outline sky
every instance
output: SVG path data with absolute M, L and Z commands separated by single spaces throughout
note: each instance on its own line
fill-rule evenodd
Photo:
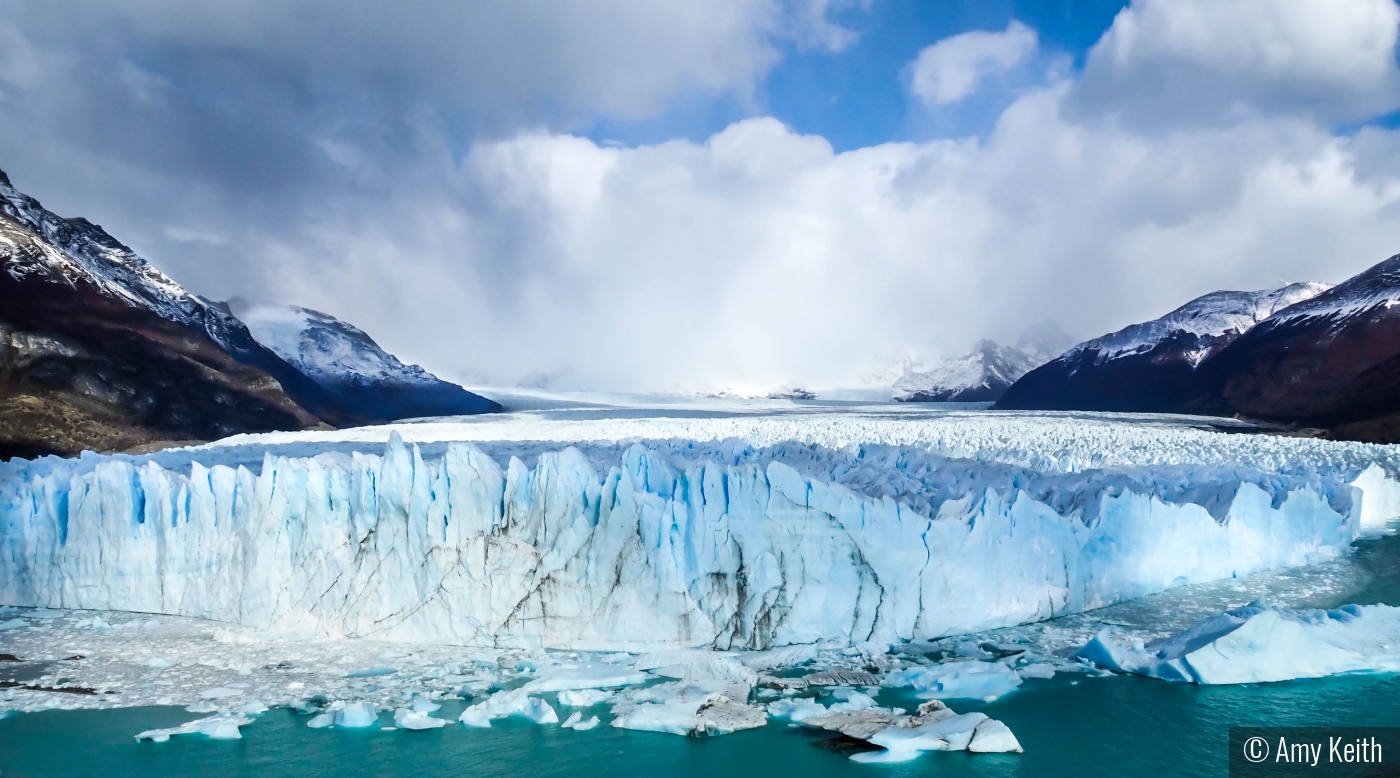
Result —
M 96 221 L 198 295 L 298 303 L 351 321 L 401 357 L 457 382 L 626 391 L 673 391 L 851 387 L 887 379 L 893 367 L 959 355 L 983 337 L 1010 343 L 1049 320 L 1081 340 L 1159 315 L 1213 289 L 1262 289 L 1302 280 L 1339 281 L 1400 251 L 1400 9 L 1393 0 L 948 0 L 653 0 L 497 2 L 269 0 L 230 2 L 0 0 L 0 170 L 55 212 Z

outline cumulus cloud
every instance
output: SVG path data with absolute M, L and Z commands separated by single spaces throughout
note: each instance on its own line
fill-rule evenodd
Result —
M 1244 112 L 1307 113 L 1323 121 L 1357 121 L 1400 107 L 1400 78 L 1395 53 L 1400 7 L 1390 0 L 1139 0 L 1121 12 L 1088 56 L 1078 105 L 1090 111 L 1123 115 L 1131 121 L 1175 126 L 1184 121 L 1228 121 Z
M 1302 279 L 1337 281 L 1395 252 L 1400 221 L 1400 133 L 1380 126 L 1338 136 L 1329 123 L 1384 90 L 1393 63 L 1366 82 L 1364 66 L 1282 57 L 1306 75 L 1285 79 L 1269 57 L 1226 52 L 1202 60 L 1228 72 L 1172 130 L 1101 116 L 1170 116 L 1175 92 L 1154 88 L 1149 63 L 1195 50 L 1179 41 L 1118 42 L 1170 10 L 1142 0 L 1120 15 L 1080 76 L 1017 92 L 989 131 L 967 138 L 886 143 L 839 153 L 825 140 L 760 116 L 735 123 L 709 137 L 629 147 L 594 142 L 530 113 L 541 102 L 571 113 L 650 111 L 701 83 L 741 92 L 754 84 L 778 36 L 834 48 L 841 40 L 799 30 L 795 15 L 830 5 L 749 5 L 733 0 L 732 8 L 758 8 L 746 25 L 710 20 L 711 27 L 743 30 L 699 50 L 752 52 L 749 64 L 684 62 L 672 53 L 604 53 L 609 35 L 573 37 L 551 20 L 513 36 L 504 60 L 528 73 L 451 59 L 445 72 L 479 80 L 451 93 L 451 79 L 395 61 L 389 43 L 345 35 L 371 48 L 358 63 L 349 54 L 296 52 L 260 19 L 169 23 L 125 37 L 115 11 L 95 11 L 108 35 L 0 22 L 0 72 L 0 166 L 62 213 L 93 216 L 200 294 L 294 301 L 347 318 L 394 351 L 448 377 L 512 382 L 533 373 L 561 373 L 575 386 L 633 390 L 852 384 L 888 356 L 954 354 L 981 337 L 1014 339 L 1027 324 L 1050 317 L 1084 338 L 1165 312 L 1189 298 L 1217 288 L 1259 288 Z M 1004 61 L 978 55 L 939 55 L 974 75 L 926 86 L 931 99 L 973 89 Z M 666 73 L 624 77 L 629 93 L 607 84 L 570 85 L 569 64 L 594 76 L 653 62 Z M 473 105 L 489 105 L 502 124 L 464 135 L 453 116 Z M 1305 99 L 1329 82 L 1356 100 L 1328 113 Z M 1014 25 L 988 39 L 1031 41 L 1035 33 Z M 450 54 L 427 33 L 424 62 Z M 1311 0 L 1289 0 L 1279 15 L 1302 14 Z M 1233 43 L 1212 31 L 1202 50 Z M 1337 51 L 1324 40 L 1291 49 Z M 667 47 L 693 45 L 658 32 Z
M 910 88 L 912 93 L 930 107 L 955 103 L 973 94 L 984 80 L 1005 73 L 1028 59 L 1038 48 L 1037 33 L 1014 19 L 1003 32 L 971 31 L 941 40 L 923 49 L 910 67 Z
M 1094 335 L 1155 314 L 1215 288 L 1258 288 L 1303 278 L 1338 280 L 1391 253 L 1400 218 L 1400 179 L 1392 172 L 1362 178 L 1358 171 L 1364 144 L 1305 124 L 1258 121 L 1159 136 L 1139 136 L 1065 120 L 1061 108 L 1069 89 L 1063 86 L 1019 99 L 987 139 L 886 144 L 838 154 L 820 137 L 797 134 L 769 118 L 743 121 L 706 140 L 620 149 L 565 135 L 531 133 L 477 146 L 456 173 L 457 204 L 428 215 L 407 203 L 369 230 L 343 224 L 323 232 L 313 253 L 337 258 L 349 272 L 309 274 L 292 261 L 282 287 L 297 300 L 374 320 L 403 349 L 431 348 L 431 364 L 462 371 L 489 366 L 504 378 L 565 369 L 575 385 L 657 390 L 708 386 L 851 385 L 887 354 L 951 354 L 984 336 L 1013 339 L 1027 323 L 1051 316 L 1075 333 Z M 451 343 L 414 342 L 424 332 L 452 332 Z M 1397 146 L 1394 134 L 1380 131 L 1365 142 Z M 480 272 L 509 256 L 498 275 Z M 465 205 L 486 192 L 490 207 Z

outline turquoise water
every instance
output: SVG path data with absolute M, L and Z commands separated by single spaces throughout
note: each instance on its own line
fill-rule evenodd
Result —
M 814 776 L 920 775 L 1074 777 L 1139 775 L 1178 776 L 1226 776 L 1228 727 L 1235 725 L 1400 725 L 1400 678 L 1370 676 L 1283 683 L 1251 687 L 1197 687 L 1132 677 L 1094 678 L 1061 677 L 1031 684 L 992 705 L 954 704 L 958 711 L 980 709 L 1010 725 L 1027 751 L 1021 755 L 928 754 L 902 765 L 860 765 L 822 744 L 834 742 L 822 735 L 776 723 L 762 729 L 704 740 L 602 727 L 583 733 L 511 720 L 497 721 L 490 730 L 471 730 L 455 725 L 423 733 L 308 729 L 305 717 L 285 710 L 270 711 L 246 728 L 240 741 L 213 741 L 197 736 L 176 737 L 165 743 L 134 742 L 132 734 L 150 728 L 175 726 L 194 717 L 178 707 L 103 711 L 58 711 L 12 716 L 0 722 L 0 770 L 6 776 L 314 776 L 435 774 L 445 771 L 476 777 L 517 776 L 576 778 L 661 775 L 670 778 L 731 778 L 774 774 Z
M 1041 778 L 1139 775 L 1170 776 L 1226 776 L 1229 726 L 1400 726 L 1400 677 L 1358 676 L 1241 687 L 1200 687 L 1126 676 L 1099 678 L 1064 673 L 1048 681 L 1032 681 L 995 703 L 952 702 L 957 711 L 981 710 L 1008 724 L 1026 749 L 1023 755 L 928 754 L 903 765 L 862 765 L 847 760 L 832 737 L 775 722 L 762 729 L 709 740 L 602 728 L 582 733 L 515 720 L 496 721 L 490 731 L 455 726 L 424 732 L 307 729 L 305 717 L 286 710 L 269 711 L 243 730 L 242 741 L 215 741 L 187 735 L 159 744 L 133 741 L 137 731 L 177 725 L 196 717 L 179 707 L 97 711 L 53 711 L 0 718 L 0 776 L 284 776 L 405 775 L 451 771 L 462 775 L 597 778 L 662 775 L 668 778 L 735 778 L 779 773 L 805 776 L 1023 776 Z M 1373 576 L 1367 588 L 1346 599 L 1400 605 L 1400 538 L 1359 543 L 1356 559 Z M 912 708 L 918 701 L 894 689 L 881 693 L 881 703 Z M 445 706 L 438 716 L 455 718 L 461 703 Z

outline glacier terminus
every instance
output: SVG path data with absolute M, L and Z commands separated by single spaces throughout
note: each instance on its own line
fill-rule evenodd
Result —
M 539 421 L 545 441 L 500 440 L 490 423 L 367 428 L 386 438 L 378 454 L 361 442 L 333 444 L 335 433 L 287 433 L 260 442 L 320 446 L 323 452 L 301 457 L 264 450 L 260 465 L 236 464 L 262 449 L 256 438 L 179 451 L 185 461 L 91 456 L 0 464 L 0 601 L 20 606 L 130 611 L 195 617 L 291 634 L 479 646 L 639 652 L 683 648 L 758 650 L 807 644 L 828 647 L 931 639 L 1045 620 L 1192 584 L 1329 560 L 1400 512 L 1393 455 L 1377 446 L 1219 432 L 1147 420 L 1004 414 L 982 427 L 968 416 L 928 413 L 862 423 L 860 413 L 800 418 L 823 441 L 780 440 L 791 417 L 716 419 L 712 439 L 647 436 L 660 424 L 706 424 L 692 419 L 611 419 L 580 426 Z M 1105 463 L 1085 453 L 1102 434 L 1118 435 L 1125 460 Z M 1040 439 L 1038 458 L 1017 454 L 1016 437 Z M 726 436 L 734 423 L 760 430 L 744 439 Z

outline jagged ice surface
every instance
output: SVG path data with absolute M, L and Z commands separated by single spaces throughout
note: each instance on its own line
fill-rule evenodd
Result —
M 1400 672 L 1400 608 L 1383 605 L 1348 605 L 1333 609 L 1293 610 L 1259 601 L 1204 619 L 1186 630 L 1149 645 L 1121 646 L 1114 640 L 1111 628 L 1106 628 L 1076 655 L 1107 669 L 1170 680 L 1206 684 L 1235 684 L 1279 681 L 1353 673 Z
M 937 637 L 1043 620 L 1191 583 L 1324 560 L 1340 554 L 1365 526 L 1393 516 L 1391 471 L 1321 445 L 1324 456 L 1291 456 L 1288 472 L 1160 466 L 1063 473 L 913 451 L 834 451 L 810 444 L 756 448 L 731 442 L 534 448 L 532 466 L 513 456 L 501 463 L 470 443 L 451 443 L 432 459 L 393 436 L 382 457 L 359 453 L 265 458 L 261 471 L 191 463 L 186 473 L 118 457 L 13 464 L 0 471 L 0 601 L 21 605 L 128 610 L 196 616 L 276 631 L 485 646 L 536 646 L 638 651 L 693 647 L 750 648 L 817 643 L 837 645 Z M 1260 436 L 1216 436 L 1244 449 L 1279 445 Z

